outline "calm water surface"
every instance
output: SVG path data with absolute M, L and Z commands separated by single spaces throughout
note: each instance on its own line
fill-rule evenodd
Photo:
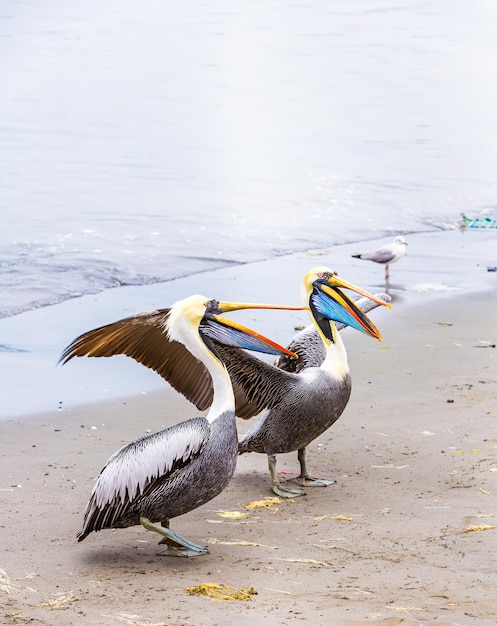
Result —
M 275 0 L 230 2 L 146 0 L 68 1 L 3 0 L 0 11 L 0 317 L 112 287 L 161 281 L 220 266 L 253 261 L 300 250 L 417 231 L 454 228 L 461 213 L 496 217 L 497 125 L 497 4 L 492 0 L 468 3 L 457 0 L 424 1 L 348 0 L 290 3 Z

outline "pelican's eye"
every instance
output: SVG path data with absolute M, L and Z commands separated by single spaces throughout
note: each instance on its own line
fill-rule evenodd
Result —
M 332 277 L 336 276 L 339 274 L 335 271 L 323 271 L 325 272 L 320 272 L 318 275 L 318 279 L 327 281 Z
M 219 313 L 219 302 L 218 300 L 210 299 L 212 300 L 208 300 L 205 304 L 206 311 L 217 313 Z

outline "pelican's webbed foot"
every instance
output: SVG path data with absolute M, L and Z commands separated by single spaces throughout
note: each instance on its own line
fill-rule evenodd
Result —
M 316 477 L 308 475 L 303 476 L 301 475 L 293 479 L 290 479 L 290 481 L 301 486 L 306 487 L 325 487 L 335 483 L 337 481 L 321 477 Z
M 167 549 L 161 551 L 157 553 L 159 556 L 191 557 L 204 555 L 209 553 L 208 547 L 199 545 L 171 531 L 167 519 L 160 524 L 151 522 L 148 518 L 141 517 L 140 522 L 146 529 L 160 534 L 164 537 L 158 543 L 167 545 Z
M 276 469 L 276 455 L 268 455 L 268 463 L 272 481 L 272 485 L 271 487 L 273 492 L 280 497 L 289 499 L 306 495 L 303 490 L 293 488 L 285 486 L 280 482 Z
M 188 558 L 205 555 L 209 553 L 208 547 L 195 544 L 196 548 L 195 549 L 182 547 L 178 547 L 168 544 L 167 548 L 158 552 L 156 556 L 164 556 L 175 557 Z M 169 543 L 165 541 L 162 541 L 158 543 Z
M 290 499 L 293 498 L 306 495 L 304 491 L 300 489 L 291 489 L 290 487 L 284 486 L 281 482 L 277 482 L 272 484 L 272 491 L 277 495 L 282 498 Z
M 300 465 L 301 471 L 300 476 L 294 479 L 291 479 L 291 481 L 301 486 L 306 487 L 325 487 L 329 485 L 333 484 L 337 481 L 331 479 L 320 477 L 315 477 L 308 474 L 306 463 L 306 448 L 298 449 L 298 458 Z

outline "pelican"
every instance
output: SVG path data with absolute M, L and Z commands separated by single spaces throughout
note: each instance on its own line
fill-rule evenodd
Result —
M 63 351 L 59 362 L 65 363 L 75 356 L 107 356 L 125 346 L 139 360 L 147 351 L 161 360 L 158 368 L 162 376 L 188 397 L 203 398 L 198 404 L 211 405 L 207 415 L 187 420 L 157 433 L 144 436 L 124 446 L 112 455 L 98 477 L 84 514 L 84 523 L 77 540 L 82 541 L 92 532 L 108 528 L 123 528 L 140 524 L 146 529 L 163 535 L 160 544 L 167 544 L 167 549 L 159 554 L 187 557 L 206 554 L 209 549 L 170 531 L 169 520 L 186 513 L 211 500 L 227 486 L 235 470 L 238 448 L 234 396 L 230 378 L 217 352 L 218 347 L 225 344 L 268 353 L 292 356 L 291 352 L 261 335 L 222 316 L 223 313 L 244 308 L 288 308 L 280 306 L 220 302 L 198 295 L 176 302 L 171 308 L 130 317 L 86 333 L 77 338 Z
M 340 322 L 381 340 L 381 335 L 370 319 L 341 289 L 353 290 L 373 302 L 364 308 L 370 309 L 380 304 L 390 308 L 388 295 L 375 296 L 340 278 L 336 273 L 325 267 L 315 267 L 305 275 L 302 286 L 302 295 L 313 323 L 313 331 L 307 328 L 296 336 L 287 348 L 299 357 L 293 366 L 284 355 L 275 365 L 265 363 L 242 351 L 220 346 L 219 352 L 230 374 L 238 401 L 236 416 L 247 419 L 257 414 L 264 408 L 269 409 L 239 442 L 239 453 L 254 452 L 267 454 L 273 492 L 286 499 L 304 495 L 304 490 L 280 482 L 276 467 L 276 454 L 298 451 L 300 476 L 292 481 L 301 486 L 326 486 L 335 481 L 309 476 L 306 463 L 306 447 L 338 419 L 347 405 L 351 391 L 351 380 L 346 351 L 334 322 Z M 271 397 L 274 407 L 266 406 L 267 397 Z
M 352 255 L 352 257 L 364 260 L 368 260 L 385 265 L 385 280 L 389 281 L 389 264 L 396 262 L 406 255 L 406 246 L 408 245 L 403 236 L 396 236 L 392 243 L 383 246 L 375 250 Z

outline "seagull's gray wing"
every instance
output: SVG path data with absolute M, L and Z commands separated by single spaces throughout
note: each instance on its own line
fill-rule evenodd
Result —
M 374 251 L 362 253 L 359 258 L 366 260 L 370 260 L 379 263 L 386 264 L 391 262 L 396 257 L 396 253 L 395 249 L 391 246 L 385 246 Z

